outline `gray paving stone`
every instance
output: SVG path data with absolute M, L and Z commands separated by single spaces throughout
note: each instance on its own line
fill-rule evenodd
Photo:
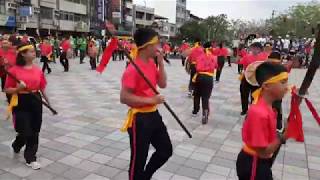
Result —
M 65 164 L 57 162 L 55 162 L 51 164 L 44 168 L 43 168 L 44 170 L 55 174 L 60 175 L 71 168 L 72 167 Z
M 43 171 L 38 171 L 34 173 L 32 173 L 29 177 L 28 175 L 27 179 L 32 180 L 52 180 L 54 177 L 54 175 L 50 173 Z
M 20 177 L 10 173 L 3 173 L 5 174 L 1 174 L 0 177 L 1 180 L 20 180 Z
M 102 166 L 98 169 L 93 172 L 97 174 L 111 179 L 112 178 L 114 177 L 122 171 L 116 168 L 104 165 L 105 166 Z
M 91 172 L 92 172 L 100 168 L 102 165 L 97 163 L 86 160 L 82 160 L 84 161 L 80 161 L 82 162 L 74 167 L 81 169 Z
M 206 162 L 190 159 L 189 159 L 185 161 L 184 166 L 200 170 L 205 170 L 207 166 L 207 163 Z
M 196 179 L 197 179 L 202 175 L 202 171 L 200 170 L 187 167 L 182 166 L 175 174 L 181 175 L 183 176 L 190 177 Z
M 85 178 L 82 180 L 109 180 L 109 178 L 108 178 L 94 174 L 91 174 L 89 175 Z
M 90 174 L 88 171 L 77 168 L 72 168 L 63 173 L 63 175 L 65 178 L 72 179 L 82 179 Z
M 129 166 L 129 164 L 130 162 L 126 160 L 115 158 L 113 159 L 107 163 L 107 165 L 112 167 L 124 170 L 127 170 Z

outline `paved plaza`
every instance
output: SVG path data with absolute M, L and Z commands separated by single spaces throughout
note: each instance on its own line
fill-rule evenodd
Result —
M 15 135 L 11 121 L 5 121 L 6 104 L 4 93 L 0 97 L 0 180 L 14 180 L 18 179 L 35 180 L 81 180 L 128 180 L 127 173 L 130 155 L 129 140 L 127 133 L 122 133 L 119 129 L 123 122 L 128 108 L 119 102 L 120 79 L 125 66 L 125 61 L 111 61 L 102 76 L 90 70 L 88 59 L 85 64 L 80 65 L 78 58 L 71 61 L 70 72 L 64 73 L 60 64 L 51 64 L 53 71 L 50 75 L 47 75 L 48 83 L 47 91 L 53 107 L 60 113 L 56 116 L 52 116 L 48 110 L 44 110 L 43 120 L 38 157 L 42 166 L 41 170 L 33 170 L 24 164 L 23 153 L 15 155 L 10 147 Z M 208 125 L 201 125 L 201 116 L 191 117 L 193 102 L 191 98 L 187 97 L 187 87 L 188 77 L 179 60 L 172 60 L 172 66 L 166 65 L 168 77 L 168 88 L 160 92 L 165 95 L 167 101 L 193 135 L 193 139 L 189 139 L 165 108 L 160 105 L 160 111 L 167 126 L 174 148 L 174 153 L 170 160 L 154 175 L 153 180 L 236 180 L 235 161 L 242 144 L 241 137 L 241 128 L 244 117 L 240 116 L 240 101 L 239 84 L 236 66 L 229 67 L 225 66 L 222 74 L 220 83 L 214 85 L 213 95 L 210 100 L 211 108 L 211 114 Z M 274 178 L 280 180 L 320 180 L 320 128 L 303 103 L 302 105 L 305 135 L 305 143 L 288 142 L 282 149 L 273 168 Z M 320 72 L 318 72 L 309 91 L 309 95 L 316 108 L 320 111 Z M 297 69 L 290 74 L 290 82 L 299 85 L 307 70 Z M 284 112 L 287 117 L 289 106 L 289 97 L 284 100 Z M 151 147 L 149 155 L 154 151 Z

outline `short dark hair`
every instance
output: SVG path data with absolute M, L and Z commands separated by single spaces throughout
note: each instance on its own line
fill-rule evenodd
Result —
M 210 48 L 211 46 L 211 42 L 206 42 L 205 44 L 204 42 L 203 48 Z
M 257 67 L 255 74 L 256 72 L 256 79 L 259 85 L 260 86 L 266 81 L 271 78 L 283 72 L 287 72 L 287 70 L 284 66 L 277 63 L 267 62 L 265 62 L 261 64 Z
M 280 60 L 281 59 L 281 55 L 279 51 L 274 51 L 267 57 L 270 59 L 276 59 Z
M 138 47 L 141 46 L 151 40 L 153 37 L 158 36 L 158 34 L 155 30 L 148 28 L 141 28 L 137 30 L 136 31 L 134 35 L 134 40 L 135 42 Z
M 262 50 L 263 50 L 263 46 L 260 44 L 262 43 L 256 42 L 253 43 L 249 46 L 253 48 L 258 48 Z

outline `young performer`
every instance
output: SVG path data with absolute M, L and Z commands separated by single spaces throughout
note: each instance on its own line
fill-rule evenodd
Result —
M 164 102 L 164 97 L 160 95 L 156 95 L 147 84 L 142 77 L 137 71 L 132 64 L 129 64 L 124 73 L 122 79 L 122 86 L 120 94 L 120 99 L 121 103 L 127 104 L 130 108 L 127 119 L 121 130 L 124 131 L 128 131 L 130 137 L 131 157 L 129 171 L 129 180 L 150 180 L 155 171 L 161 167 L 170 157 L 172 154 L 172 145 L 165 125 L 162 120 L 162 118 L 157 109 L 157 105 Z M 134 35 L 134 39 L 138 49 L 138 55 L 134 61 L 144 74 L 151 82 L 154 87 L 158 86 L 165 89 L 167 81 L 166 73 L 164 67 L 163 57 L 159 52 L 158 48 L 159 44 L 158 33 L 151 29 L 145 28 L 137 30 Z M 146 164 L 150 143 L 156 150 L 152 155 L 149 162 Z M 157 56 L 159 67 L 159 69 L 157 69 L 153 59 L 154 56 Z
M 41 60 L 39 61 L 43 62 L 42 72 L 45 72 L 46 68 L 49 75 L 51 72 L 51 67 L 50 69 L 49 64 L 51 57 L 53 51 L 52 46 L 49 42 L 48 39 L 44 38 L 42 43 L 39 46 L 41 53 Z
M 166 42 L 164 42 L 162 49 L 165 55 L 165 58 L 168 58 L 169 53 L 170 55 L 171 49 L 170 45 Z
M 258 42 L 256 42 L 251 44 L 250 49 L 251 53 L 245 56 L 245 57 L 238 63 L 243 65 L 244 70 L 252 63 L 256 61 L 263 61 L 268 59 L 268 57 L 265 53 L 261 53 L 263 52 L 263 46 Z M 241 98 L 242 110 L 241 115 L 245 115 L 247 113 L 249 102 L 249 98 L 252 92 L 256 90 L 258 88 L 255 86 L 253 86 L 247 82 L 246 78 L 242 75 L 240 77 L 241 84 L 240 85 L 240 92 Z
M 87 43 L 87 41 L 83 36 L 81 37 L 77 40 L 77 44 L 79 45 L 80 55 L 80 64 L 82 64 L 85 62 L 83 61 L 86 55 Z
M 195 45 L 194 43 L 194 47 L 182 53 L 183 55 L 183 56 L 187 57 L 188 55 L 188 59 L 190 66 L 190 76 L 188 89 L 189 91 L 189 95 L 191 98 L 194 89 L 194 85 L 192 81 L 192 79 L 196 73 L 196 65 L 197 59 L 203 52 L 204 51 L 202 47 L 201 46 L 200 41 L 201 40 L 197 39 Z M 186 52 L 187 51 L 189 52 Z
M 2 66 L 5 66 L 6 69 L 8 69 L 15 65 L 16 61 L 16 52 L 15 48 L 14 48 L 9 40 L 9 36 L 4 34 L 3 39 L 1 42 L 0 53 L 0 58 L 3 58 Z M 6 74 L 3 73 L 2 75 L 0 72 L 1 82 L 1 88 L 3 92 L 4 88 L 6 78 Z
M 276 132 L 276 114 L 272 108 L 272 104 L 276 101 L 282 99 L 288 89 L 288 73 L 286 72 L 286 68 L 281 65 L 270 62 L 265 62 L 258 66 L 255 72 L 256 79 L 260 87 L 255 93 L 257 98 L 254 104 L 250 106 L 247 116 L 243 124 L 242 133 L 243 147 L 241 151 L 238 155 L 237 162 L 236 161 L 237 174 L 240 180 L 273 180 L 271 169 L 272 163 L 272 154 L 277 150 L 281 143 L 284 143 L 286 139 L 284 135 Z
M 69 70 L 69 62 L 67 54 L 69 52 L 72 50 L 71 44 L 69 38 L 70 37 L 66 37 L 61 43 L 60 45 L 62 49 L 62 52 L 60 56 L 60 62 L 64 68 L 64 72 L 68 72 Z
M 189 49 L 189 44 L 184 41 L 186 40 L 183 40 L 182 44 L 179 48 L 179 53 L 182 54 L 182 52 L 188 49 Z M 182 65 L 183 67 L 185 64 L 186 57 L 185 57 L 181 55 Z
M 222 41 L 219 45 L 219 48 L 216 48 L 213 53 L 213 54 L 217 54 L 218 60 L 218 67 L 216 77 L 216 81 L 219 82 L 223 67 L 224 67 L 225 59 L 226 59 L 228 55 L 228 51 L 225 47 L 224 49 L 224 46 Z
M 5 86 L 5 92 L 12 95 L 10 103 L 8 110 L 10 111 L 13 110 L 14 117 L 15 127 L 17 134 L 16 138 L 12 145 L 13 149 L 15 153 L 19 153 L 22 147 L 26 145 L 24 153 L 24 157 L 27 165 L 36 170 L 40 168 L 40 164 L 36 160 L 36 154 L 38 149 L 39 139 L 39 133 L 41 128 L 42 118 L 42 105 L 40 101 L 35 100 L 31 93 L 41 97 L 39 90 L 43 95 L 44 99 L 49 103 L 48 99 L 45 92 L 46 82 L 45 76 L 41 70 L 37 65 L 33 64 L 33 60 L 37 57 L 33 45 L 29 44 L 25 44 L 18 47 L 18 53 L 16 62 L 16 66 L 9 69 L 9 72 L 13 74 L 16 78 L 20 80 L 19 84 L 15 83 L 17 82 L 8 75 Z
M 209 112 L 210 108 L 209 107 L 209 99 L 211 95 L 213 86 L 213 80 L 214 72 L 217 67 L 217 57 L 212 55 L 209 49 L 211 45 L 209 44 L 211 43 L 206 43 L 204 46 L 205 50 L 203 51 L 205 51 L 201 56 L 197 58 L 196 69 L 196 74 L 193 78 L 194 88 L 194 108 L 192 113 L 194 114 L 194 115 L 198 113 L 200 109 L 200 99 L 201 97 L 202 105 L 202 114 L 203 112 L 202 120 L 202 124 L 207 124 L 208 120 Z
M 97 50 L 98 52 L 96 45 L 96 43 L 93 37 L 88 44 L 88 54 L 90 58 L 90 65 L 92 70 L 95 70 L 96 68 L 96 64 Z
M 240 44 L 238 50 L 238 52 L 236 53 L 238 57 L 238 69 L 238 73 L 241 74 L 243 70 L 243 65 L 241 64 L 239 64 L 240 60 L 247 55 L 247 52 L 244 45 L 242 44 Z

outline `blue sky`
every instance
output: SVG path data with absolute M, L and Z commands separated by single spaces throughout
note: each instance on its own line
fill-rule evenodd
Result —
M 203 18 L 204 18 L 210 15 L 217 15 L 223 13 L 227 14 L 230 19 L 236 19 L 240 18 L 246 20 L 252 20 L 252 19 L 256 20 L 263 19 L 271 17 L 272 10 L 275 10 L 278 14 L 284 11 L 290 7 L 299 3 L 303 3 L 310 2 L 310 0 L 187 0 L 187 8 L 194 14 Z M 172 0 L 135 0 L 134 2 L 138 4 L 144 5 L 144 1 L 146 2 L 147 6 L 152 6 L 152 1 L 170 1 Z

